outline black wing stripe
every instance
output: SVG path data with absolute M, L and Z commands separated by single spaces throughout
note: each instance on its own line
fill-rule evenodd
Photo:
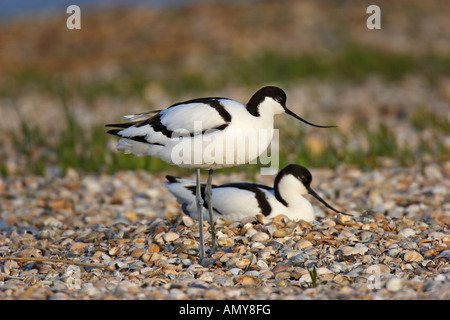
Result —
M 273 189 L 267 186 L 259 184 L 243 183 L 232 183 L 228 184 L 224 184 L 216 187 L 217 188 L 224 188 L 229 187 L 236 188 L 248 191 L 254 193 L 256 199 L 259 207 L 261 209 L 261 213 L 265 216 L 267 216 L 271 213 L 272 209 L 269 202 L 268 201 L 265 194 L 260 188 L 262 188 L 269 191 L 269 190 Z
M 225 98 L 217 98 L 213 97 L 211 98 L 200 98 L 178 103 L 171 106 L 169 108 L 175 107 L 184 104 L 197 103 L 201 103 L 206 104 L 215 109 L 223 119 L 227 123 L 231 122 L 232 117 L 231 116 L 229 112 L 225 109 L 220 100 L 229 100 Z
M 151 126 L 155 132 L 160 132 L 167 137 L 170 138 L 173 136 L 173 130 L 169 130 L 161 121 L 161 113 L 158 113 L 153 116 L 147 119 L 140 121 L 129 122 L 114 124 L 107 124 L 106 127 L 127 128 L 134 126 L 137 128 L 147 125 Z M 207 104 L 211 107 L 215 109 L 226 123 L 216 127 L 202 131 L 203 135 L 206 131 L 213 130 L 223 130 L 228 126 L 231 121 L 231 116 L 229 112 L 223 106 L 220 101 L 221 98 L 199 98 L 176 104 L 169 107 L 169 108 L 183 104 L 196 103 L 202 103 Z M 135 140 L 132 136 L 127 138 L 141 142 L 150 143 L 143 138 L 145 137 L 136 137 Z M 117 133 L 121 130 L 111 130 L 107 132 L 119 136 L 121 135 Z M 195 136 L 195 133 L 190 133 L 190 136 Z

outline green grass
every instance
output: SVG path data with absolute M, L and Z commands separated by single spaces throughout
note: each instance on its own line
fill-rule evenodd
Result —
M 184 97 L 188 91 L 193 94 L 216 90 L 228 86 L 258 86 L 264 83 L 277 83 L 288 86 L 293 81 L 309 78 L 358 82 L 374 74 L 386 81 L 397 81 L 410 74 L 421 74 L 433 83 L 438 78 L 450 74 L 450 56 L 439 55 L 432 52 L 418 56 L 378 50 L 373 48 L 350 43 L 332 53 L 322 54 L 294 53 L 290 54 L 268 51 L 248 57 L 233 53 L 225 57 L 204 57 L 207 65 L 215 69 L 213 73 L 202 70 L 187 69 L 177 61 L 165 60 L 142 64 L 131 64 L 121 67 L 115 76 L 104 77 L 100 76 L 82 80 L 48 73 L 37 66 L 19 70 L 7 75 L 8 81 L 4 81 L 0 87 L 0 96 L 18 96 L 26 88 L 35 88 L 55 95 L 62 89 L 69 96 L 83 97 L 88 102 L 100 96 L 142 98 L 148 83 L 155 82 L 168 94 L 175 97 Z
M 330 79 L 338 81 L 363 81 L 367 76 L 376 75 L 387 81 L 397 81 L 410 74 L 421 74 L 431 81 L 450 73 L 450 57 L 430 53 L 416 57 L 407 54 L 382 51 L 373 48 L 348 44 L 333 54 L 309 54 L 289 55 L 272 52 L 264 52 L 249 58 L 233 57 L 233 63 L 227 64 L 222 72 L 229 77 L 233 75 L 233 79 L 241 84 L 248 85 L 256 85 L 266 82 L 275 82 L 283 84 L 288 84 L 294 80 L 307 78 Z
M 442 117 L 437 114 L 430 112 L 423 106 L 414 109 L 411 115 L 410 120 L 415 129 L 422 131 L 429 128 L 434 129 L 441 130 L 444 134 L 450 135 L 450 126 L 448 122 L 445 117 Z
M 65 124 L 67 128 L 57 139 L 47 139 L 41 129 L 28 122 L 22 122 L 20 134 L 12 134 L 19 153 L 27 160 L 25 173 L 43 175 L 48 165 L 59 167 L 63 174 L 67 169 L 72 168 L 84 173 L 111 173 L 121 170 L 146 170 L 152 172 L 158 172 L 165 171 L 176 175 L 184 170 L 168 164 L 157 158 L 151 157 L 138 157 L 121 153 L 107 147 L 111 139 L 118 140 L 114 137 L 106 134 L 106 128 L 102 126 L 97 126 L 86 132 L 67 106 L 63 102 L 65 113 Z M 420 162 L 424 155 L 431 155 L 435 157 L 443 157 L 447 154 L 444 146 L 435 138 L 436 143 L 433 147 L 428 141 L 420 140 L 417 150 L 411 150 L 404 146 L 398 145 L 393 131 L 384 125 L 380 125 L 371 131 L 366 126 L 355 126 L 354 130 L 351 135 L 345 135 L 337 128 L 330 129 L 334 137 L 342 141 L 340 148 L 333 148 L 329 139 L 322 152 L 318 154 L 312 153 L 304 139 L 306 133 L 303 126 L 293 129 L 280 132 L 280 152 L 279 156 L 280 168 L 294 162 L 309 167 L 326 167 L 333 168 L 342 163 L 366 169 L 373 169 L 381 164 L 382 159 L 386 158 L 397 159 L 399 165 L 409 165 Z M 411 113 L 411 121 L 420 130 L 431 130 L 437 135 L 443 131 L 448 133 L 448 123 L 434 115 L 426 112 L 419 108 Z M 221 169 L 221 173 L 237 172 L 244 169 L 251 179 L 257 175 L 262 164 L 253 165 L 247 164 L 245 168 L 237 167 L 226 169 Z M 353 135 L 359 135 L 367 140 L 367 146 L 348 147 Z M 1 165 L 0 170 L 1 175 L 7 175 L 7 166 Z
M 72 98 L 82 99 L 88 104 L 103 96 L 119 99 L 130 98 L 143 99 L 148 83 L 157 83 L 166 94 L 177 98 L 186 97 L 187 91 L 192 97 L 227 86 L 255 87 L 268 83 L 276 83 L 287 87 L 300 79 L 323 79 L 335 81 L 358 82 L 374 74 L 389 82 L 395 82 L 410 74 L 422 74 L 432 83 L 441 77 L 450 75 L 450 57 L 430 53 L 419 56 L 380 51 L 373 48 L 349 44 L 332 54 L 281 54 L 274 51 L 248 57 L 233 54 L 228 57 L 219 57 L 221 63 L 215 64 L 213 59 L 206 62 L 217 68 L 212 75 L 201 70 L 186 70 L 176 62 L 163 60 L 157 69 L 146 68 L 141 65 L 130 65 L 121 69 L 115 76 L 106 78 L 76 79 L 65 76 L 48 74 L 37 66 L 31 69 L 19 70 L 7 76 L 8 81 L 4 81 L 0 87 L 0 97 L 17 97 L 30 89 L 61 98 L 65 114 L 64 123 L 67 129 L 57 137 L 48 138 L 41 129 L 32 123 L 22 121 L 20 132 L 9 133 L 20 154 L 26 159 L 27 173 L 43 175 L 49 165 L 59 167 L 64 172 L 69 168 L 74 168 L 82 172 L 112 173 L 118 170 L 140 170 L 177 172 L 181 170 L 156 158 L 125 155 L 107 147 L 113 136 L 107 135 L 104 126 L 95 126 L 86 132 L 71 111 L 68 105 Z M 295 130 L 280 130 L 280 168 L 293 162 L 312 167 L 334 167 L 342 163 L 369 169 L 379 166 L 383 158 L 396 158 L 401 166 L 419 162 L 425 154 L 435 157 L 445 156 L 447 150 L 438 137 L 450 133 L 450 126 L 447 120 L 427 110 L 421 106 L 417 106 L 407 119 L 418 132 L 430 131 L 434 142 L 422 138 L 417 148 L 413 150 L 398 144 L 393 129 L 381 125 L 373 129 L 356 125 L 351 135 L 342 133 L 339 128 L 330 129 L 334 139 L 342 141 L 341 147 L 334 147 L 330 139 L 326 141 L 324 150 L 318 154 L 312 153 L 304 139 L 307 133 L 303 126 L 295 126 Z M 360 146 L 349 147 L 354 135 L 361 137 L 367 141 L 366 147 Z M 251 177 L 257 174 L 261 165 L 246 165 L 244 169 Z M 9 169 L 0 158 L 0 175 L 7 175 Z M 243 170 L 237 167 L 220 171 L 224 173 Z
M 311 268 L 313 269 L 308 269 L 308 272 L 310 276 L 311 280 L 312 281 L 308 283 L 307 287 L 310 288 L 315 288 L 317 287 L 317 283 L 318 279 L 316 267 Z

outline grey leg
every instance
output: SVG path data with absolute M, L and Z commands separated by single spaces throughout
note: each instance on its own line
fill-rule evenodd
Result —
M 204 251 L 204 246 L 203 225 L 203 204 L 204 202 L 201 195 L 200 182 L 200 169 L 196 169 L 196 192 L 197 212 L 199 224 L 200 246 L 200 262 L 198 263 L 202 264 L 203 262 L 205 250 Z
M 205 188 L 206 199 L 208 206 L 210 221 L 210 226 L 212 238 L 212 243 L 211 252 L 215 251 L 216 246 L 216 242 L 215 227 L 213 216 L 212 195 L 212 179 L 213 169 L 210 169 L 208 173 L 208 177 L 207 181 L 206 190 Z

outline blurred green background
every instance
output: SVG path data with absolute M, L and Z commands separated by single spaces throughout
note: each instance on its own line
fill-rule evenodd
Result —
M 70 167 L 81 173 L 110 173 L 125 169 L 172 172 L 184 172 L 152 157 L 140 158 L 115 151 L 116 138 L 105 134 L 105 123 L 118 122 L 123 115 L 164 108 L 177 102 L 203 96 L 226 96 L 245 103 L 256 90 L 267 85 L 278 85 L 287 92 L 289 107 L 304 118 L 319 125 L 337 124 L 337 129 L 317 129 L 300 124 L 286 116 L 277 116 L 276 125 L 280 130 L 280 166 L 295 162 L 310 167 L 349 165 L 369 170 L 381 166 L 409 166 L 450 159 L 450 2 L 444 1 L 308 1 L 219 1 L 179 3 L 173 0 L 170 5 L 132 3 L 92 8 L 81 1 L 81 30 L 67 30 L 65 21 L 69 16 L 63 7 L 47 12 L 33 7 L 14 17 L 0 16 L 0 169 L 2 176 L 27 175 L 63 175 Z M 377 3 L 381 9 L 381 30 L 368 30 L 366 7 Z M 259 165 L 247 165 L 227 170 L 256 174 Z

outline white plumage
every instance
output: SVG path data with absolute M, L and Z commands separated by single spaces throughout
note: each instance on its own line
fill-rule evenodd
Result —
M 206 187 L 206 200 L 208 207 L 213 208 L 210 197 L 211 191 L 211 178 L 214 169 L 229 167 L 250 162 L 255 159 L 265 151 L 272 140 L 274 120 L 276 114 L 286 113 L 310 125 L 323 128 L 328 126 L 321 126 L 315 125 L 301 118 L 286 107 L 286 94 L 281 88 L 270 86 L 258 90 L 245 105 L 227 98 L 201 98 L 175 104 L 166 109 L 126 116 L 124 118 L 127 122 L 106 125 L 115 128 L 107 132 L 121 137 L 117 146 L 118 150 L 140 156 L 148 155 L 158 157 L 168 163 L 197 170 L 196 203 L 199 218 L 199 226 L 202 226 L 202 214 L 203 200 L 200 196 L 200 169 L 209 169 L 208 180 Z M 202 227 L 200 230 L 200 260 L 203 260 L 204 251 Z
M 313 196 L 329 208 L 337 213 L 346 214 L 333 208 L 322 199 L 310 186 L 312 178 L 311 173 L 305 168 L 299 165 L 291 164 L 280 171 L 277 175 L 275 179 L 273 188 L 265 185 L 248 182 L 238 182 L 212 186 L 213 219 L 216 219 L 220 217 L 226 220 L 240 220 L 245 217 L 254 216 L 261 214 L 268 218 L 272 218 L 279 214 L 282 214 L 293 220 L 300 220 L 311 221 L 315 219 L 314 211 L 312 205 L 304 196 L 308 194 Z M 191 180 L 178 178 L 167 176 L 167 180 L 164 185 L 176 198 L 178 202 L 182 205 L 183 211 L 198 220 L 195 194 L 196 182 Z M 207 208 L 203 207 L 202 213 L 207 220 Z M 204 196 L 205 184 L 201 186 L 203 198 Z
M 129 122 L 106 125 L 121 128 L 107 131 L 121 137 L 117 149 L 121 151 L 139 156 L 148 155 L 158 157 L 168 163 L 188 168 L 215 169 L 233 166 L 250 162 L 255 159 L 265 151 L 270 143 L 273 135 L 274 115 L 285 112 L 309 124 L 314 125 L 299 117 L 286 108 L 286 95 L 282 90 L 276 87 L 266 87 L 259 90 L 250 100 L 246 106 L 236 101 L 224 98 L 202 98 L 176 104 L 164 110 L 125 116 L 124 120 Z M 248 139 L 247 143 L 241 139 L 244 135 Z

